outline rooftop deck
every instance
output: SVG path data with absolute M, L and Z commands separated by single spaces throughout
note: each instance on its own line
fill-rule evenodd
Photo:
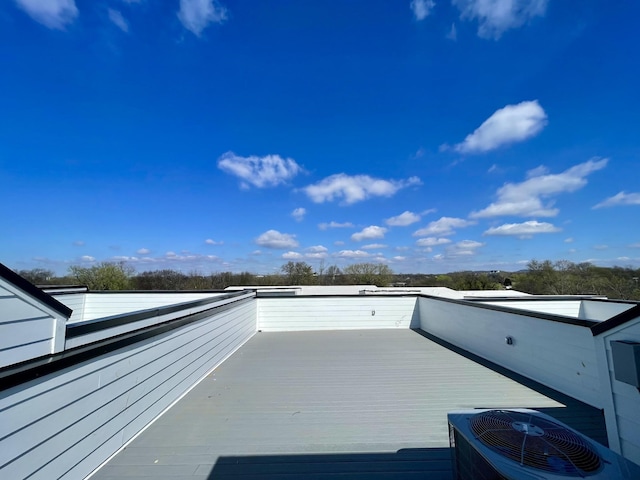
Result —
M 451 479 L 451 471 L 446 412 L 462 408 L 533 408 L 552 415 L 601 443 L 607 443 L 602 413 L 594 408 L 479 359 L 410 329 L 308 332 L 258 333 L 94 475 L 93 480 L 156 478 L 190 479 L 235 478 L 251 479 L 298 478 L 420 478 Z

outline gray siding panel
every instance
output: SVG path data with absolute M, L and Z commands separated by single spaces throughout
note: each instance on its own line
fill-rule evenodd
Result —
M 160 414 L 212 368 L 221 362 L 256 332 L 256 300 L 248 300 L 232 309 L 93 360 L 3 392 L 0 398 L 0 423 L 6 433 L 0 441 L 0 467 L 5 478 L 79 478 L 84 477 Z

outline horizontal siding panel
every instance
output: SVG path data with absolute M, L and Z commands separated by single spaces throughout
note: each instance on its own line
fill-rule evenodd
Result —
M 6 350 L 0 351 L 0 366 L 7 366 L 35 358 L 50 354 L 52 350 L 52 341 L 50 338 L 36 341 L 33 343 Z
M 83 320 L 84 308 L 84 304 L 87 293 L 78 293 L 76 294 L 55 295 L 54 298 L 62 303 L 68 307 L 72 310 L 72 314 L 67 323 L 72 323 Z
M 224 295 L 224 293 L 179 293 L 175 294 L 137 293 L 108 294 L 85 294 L 86 296 L 84 309 L 83 320 L 89 320 L 138 311 L 153 308 L 214 297 Z
M 54 320 L 52 317 L 46 317 L 27 320 L 19 323 L 5 324 L 0 323 L 0 350 L 36 341 L 43 341 L 52 339 Z
M 591 333 L 588 328 L 503 312 L 484 309 L 426 298 L 419 298 L 422 329 L 455 345 L 590 404 L 596 406 L 601 405 L 595 347 Z M 514 344 L 510 346 L 505 343 L 505 336 L 514 337 Z
M 325 298 L 321 297 L 307 298 L 258 298 L 258 329 L 266 331 L 295 331 L 364 329 L 391 328 L 409 328 L 413 319 L 416 302 L 416 297 L 386 297 L 376 298 L 363 296 L 352 298 Z
M 3 469 L 8 478 L 24 478 L 39 469 L 32 478 L 82 478 L 152 420 L 208 371 L 221 362 L 256 332 L 256 301 L 249 301 L 215 316 L 147 340 L 128 349 L 124 349 L 40 380 L 31 382 L 30 388 L 16 387 L 4 393 L 9 394 L 0 400 L 0 423 L 11 432 L 0 441 L 0 465 L 8 463 Z
M 0 299 L 0 311 L 2 311 L 2 323 L 14 322 L 26 319 L 38 318 L 39 317 L 48 316 L 52 318 L 49 314 L 20 298 L 16 297 L 11 297 L 9 298 L 4 298 Z

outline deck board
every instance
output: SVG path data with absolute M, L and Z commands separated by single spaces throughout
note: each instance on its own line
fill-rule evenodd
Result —
M 598 410 L 532 382 L 478 361 L 410 330 L 359 330 L 310 332 L 258 333 L 91 478 L 97 480 L 155 478 L 189 479 L 236 478 L 265 480 L 275 478 L 416 478 L 451 479 L 451 471 L 446 412 L 462 408 L 535 408 L 555 416 L 577 428 L 583 424 L 589 435 L 604 438 L 604 423 Z

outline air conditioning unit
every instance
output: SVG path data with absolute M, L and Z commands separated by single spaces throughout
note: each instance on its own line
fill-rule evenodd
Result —
M 571 478 L 608 479 L 640 479 L 640 467 L 617 454 L 611 450 L 592 441 L 578 432 L 543 413 L 526 409 L 506 410 L 467 410 L 448 413 L 449 433 L 453 456 L 454 480 L 567 480 Z

